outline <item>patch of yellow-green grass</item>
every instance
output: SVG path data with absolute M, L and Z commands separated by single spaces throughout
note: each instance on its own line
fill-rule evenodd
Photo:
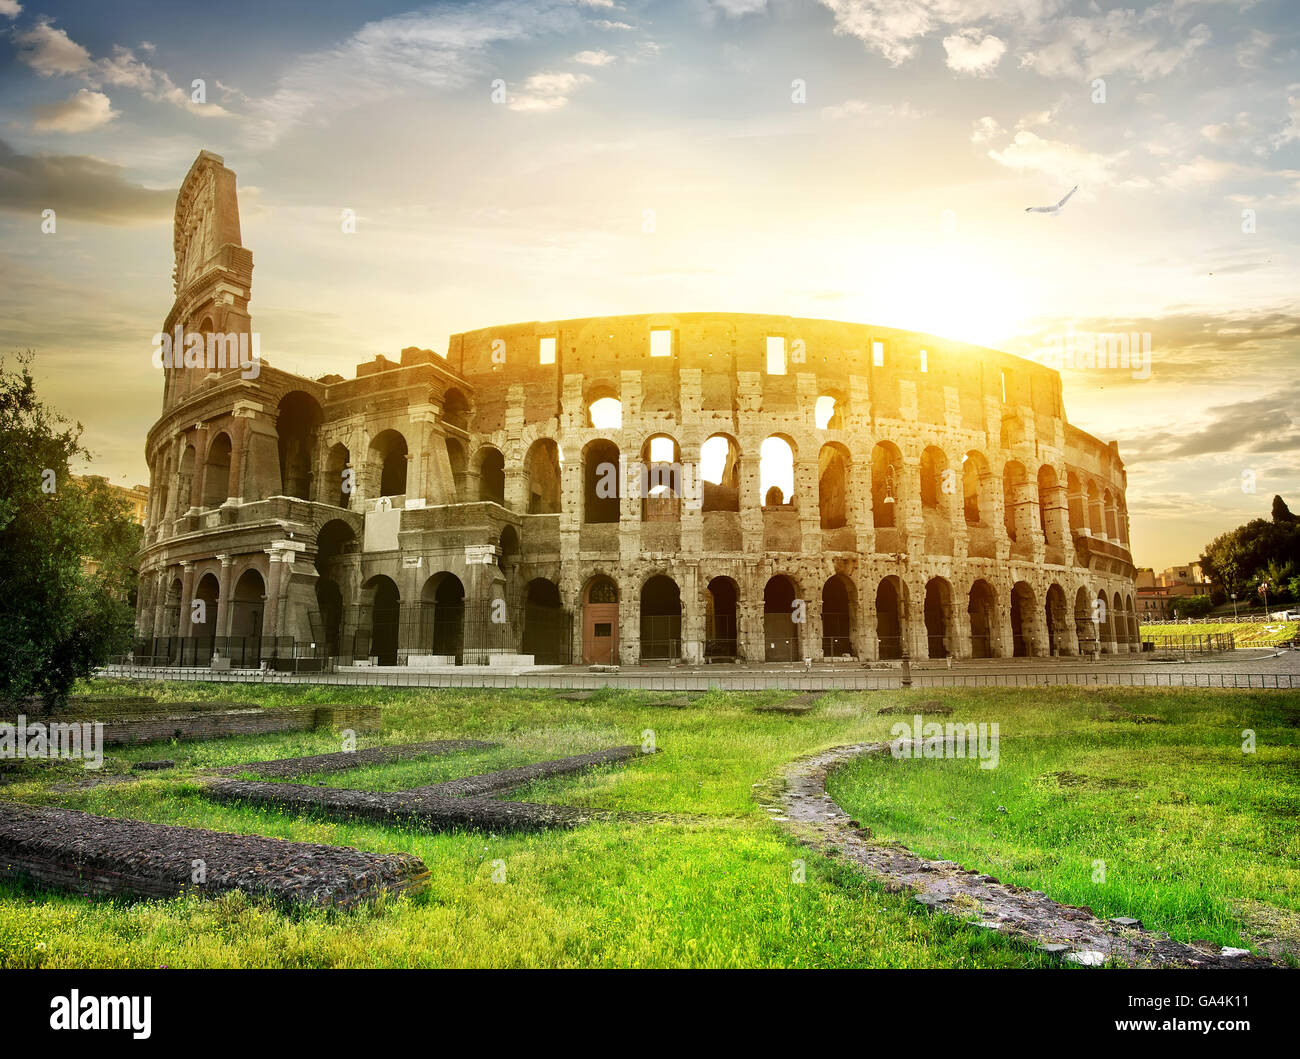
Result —
M 1187 637 L 1232 634 L 1235 647 L 1268 647 L 1292 641 L 1300 634 L 1300 622 L 1233 622 L 1229 621 L 1220 623 L 1169 624 L 1141 626 L 1141 637 Z
M 1181 940 L 1208 939 L 1223 944 L 1259 943 L 1239 913 L 1242 902 L 1258 902 L 1286 913 L 1300 912 L 1300 830 L 1295 825 L 1300 796 L 1300 697 L 1289 694 L 1174 691 L 1142 694 L 1102 690 L 1069 702 L 1036 693 L 995 695 L 957 708 L 954 720 L 999 723 L 1001 739 L 996 769 L 959 759 L 863 759 L 833 774 L 829 789 L 841 805 L 883 837 L 899 840 L 923 855 L 951 859 L 1009 882 L 1042 890 L 1061 902 L 1090 906 L 1099 916 L 1132 916 Z
M 825 694 L 809 714 L 756 713 L 753 707 L 789 697 L 790 692 L 707 693 L 685 708 L 664 708 L 668 694 L 605 690 L 586 702 L 567 702 L 554 691 L 242 686 L 237 697 L 273 707 L 306 701 L 381 704 L 384 730 L 360 740 L 361 747 L 456 737 L 494 740 L 502 747 L 322 775 L 309 782 L 392 790 L 616 745 L 652 742 L 660 753 L 531 785 L 507 797 L 656 814 L 531 835 L 427 834 L 409 828 L 295 816 L 270 808 L 210 802 L 201 795 L 199 770 L 215 765 L 339 750 L 337 733 L 315 732 L 113 749 L 105 765 L 116 772 L 143 758 L 173 757 L 179 768 L 131 783 L 61 791 L 75 771 L 26 769 L 0 796 L 123 817 L 418 855 L 433 875 L 428 890 L 349 913 L 287 911 L 237 896 L 115 902 L 0 883 L 0 966 L 798 966 L 803 967 L 1040 966 L 1045 958 L 1018 944 L 927 911 L 851 869 L 794 843 L 754 802 L 754 786 L 770 782 L 791 760 L 840 743 L 886 739 L 897 716 L 877 717 L 878 708 L 942 700 L 963 720 L 1002 720 L 1003 759 L 1017 760 L 1014 745 L 1050 744 L 1081 728 L 1080 743 L 1108 752 L 1165 728 L 1118 719 L 1110 706 L 1183 723 L 1212 718 L 1185 739 L 1189 747 L 1221 753 L 1225 734 L 1251 718 L 1267 737 L 1300 707 L 1300 696 L 1129 689 L 954 690 Z M 990 796 L 936 770 L 934 785 L 944 814 L 979 824 Z M 1239 796 L 1224 808 L 1218 831 L 1250 834 L 1252 828 L 1234 815 L 1270 789 L 1245 775 Z M 1276 873 L 1262 872 L 1239 882 L 1241 896 L 1276 906 Z M 875 809 L 917 796 L 897 767 L 890 785 L 874 792 Z M 1080 774 L 1129 778 L 1124 761 L 1096 758 L 1067 766 Z M 233 698 L 228 686 L 156 685 L 164 693 Z M 1114 808 L 1113 788 L 1089 810 L 1099 831 Z M 1220 839 L 1205 830 L 1183 840 L 1203 847 Z M 884 834 L 883 823 L 864 807 L 858 817 Z M 1207 800 L 1199 819 L 1214 822 L 1217 802 Z M 1198 806 L 1205 793 L 1190 785 L 1179 788 Z M 795 882 L 795 861 L 806 862 L 807 882 Z M 1166 759 L 1153 772 L 1174 772 Z

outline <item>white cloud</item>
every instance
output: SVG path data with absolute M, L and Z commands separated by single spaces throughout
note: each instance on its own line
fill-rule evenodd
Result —
M 292 61 L 271 96 L 255 106 L 262 120 L 252 134 L 258 141 L 273 142 L 290 126 L 311 120 L 324 121 L 330 113 L 398 96 L 412 90 L 443 90 L 456 88 L 489 75 L 488 51 L 496 44 L 529 40 L 579 28 L 583 23 L 572 0 L 482 0 L 472 3 L 407 13 L 367 23 L 341 43 Z
M 594 20 L 593 25 L 600 29 L 609 30 L 630 31 L 635 29 L 636 27 L 625 22 L 619 21 L 613 21 L 605 19 Z
M 1201 131 L 1202 135 L 1213 143 L 1220 146 L 1229 142 L 1233 139 L 1233 133 L 1232 126 L 1226 122 L 1216 124 L 1209 124 L 1202 126 Z
M 34 116 L 32 127 L 34 131 L 74 133 L 86 131 L 99 127 L 111 121 L 119 112 L 112 110 L 110 98 L 102 93 L 83 88 L 63 102 L 35 104 L 32 108 Z
M 1300 140 L 1300 97 L 1288 97 L 1288 104 L 1290 111 L 1286 125 L 1276 134 L 1271 139 L 1272 146 L 1277 149 L 1293 141 Z
M 740 18 L 750 14 L 754 14 L 762 11 L 766 8 L 767 0 L 712 0 L 714 6 L 730 18 Z
M 1003 130 L 999 123 L 991 116 L 985 116 L 976 120 L 973 124 L 971 139 L 973 143 L 980 144 L 988 142 L 1001 134 Z
M 592 80 L 588 75 L 568 72 L 554 72 L 534 74 L 525 81 L 520 92 L 511 94 L 508 105 L 511 110 L 522 111 L 549 111 L 566 106 L 573 91 Z
M 995 20 L 1015 25 L 1034 26 L 1058 9 L 1063 0 L 819 0 L 835 17 L 835 34 L 858 37 L 869 48 L 878 52 L 894 66 L 914 57 L 920 40 L 936 29 L 964 27 L 976 22 Z
M 1117 166 L 1127 153 L 1105 155 L 1087 151 L 1077 146 L 1059 141 L 1044 139 L 1025 129 L 1016 133 L 1012 142 L 1002 150 L 989 150 L 989 158 L 1008 168 L 1042 173 L 1067 187 L 1074 184 L 1112 184 L 1118 181 Z
M 956 72 L 978 76 L 989 76 L 997 66 L 1006 50 L 1006 43 L 994 35 L 983 36 L 979 30 L 969 29 L 943 38 L 947 66 Z
M 583 50 L 573 56 L 574 61 L 584 65 L 599 67 L 609 65 L 615 61 L 615 56 L 602 50 Z
M 1166 186 L 1182 190 L 1219 182 L 1240 172 L 1241 167 L 1234 163 L 1220 161 L 1198 156 L 1190 162 L 1178 166 L 1166 173 L 1161 180 Z
M 1211 37 L 1209 29 L 1201 23 L 1186 29 L 1170 27 L 1159 20 L 1168 10 L 1158 5 L 1139 14 L 1131 9 L 1116 9 L 1099 16 L 1062 18 L 1055 23 L 1055 37 L 1023 56 L 1021 64 L 1044 76 L 1079 79 L 1125 73 L 1144 81 L 1167 75 L 1207 44 Z M 1162 47 L 1167 35 L 1170 39 L 1168 46 Z
M 876 125 L 883 125 L 895 120 L 914 120 L 925 116 L 925 112 L 919 110 L 906 102 L 897 105 L 864 100 L 848 100 L 842 103 L 821 108 L 821 115 L 825 118 L 833 120 L 853 119 Z
M 22 10 L 21 5 L 15 0 L 0 0 L 0 14 L 14 19 Z
M 91 67 L 90 53 L 83 47 L 70 39 L 65 31 L 54 26 L 49 18 L 42 16 L 31 29 L 14 33 L 13 38 L 19 49 L 18 58 L 44 77 L 57 76 L 80 73 Z

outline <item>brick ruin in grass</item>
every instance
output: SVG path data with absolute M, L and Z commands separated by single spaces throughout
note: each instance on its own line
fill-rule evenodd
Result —
M 419 890 L 428 881 L 429 871 L 419 858 L 409 854 L 376 854 L 350 848 L 103 817 L 77 811 L 7 803 L 0 807 L 0 878 L 20 878 L 47 887 L 103 896 L 172 897 L 187 892 L 213 894 L 235 890 L 289 904 L 348 909 L 380 894 Z

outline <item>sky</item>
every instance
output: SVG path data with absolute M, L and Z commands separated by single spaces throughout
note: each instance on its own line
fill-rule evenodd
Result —
M 151 342 L 171 305 L 171 223 L 177 187 L 200 149 L 216 151 L 238 175 L 243 241 L 254 252 L 252 319 L 269 363 L 315 377 L 412 346 L 446 351 L 447 335 L 500 323 L 647 312 L 762 312 L 866 322 L 980 343 L 1061 366 L 1069 421 L 1121 446 L 1136 562 L 1159 569 L 1194 559 L 1213 536 L 1268 512 L 1274 492 L 1300 506 L 1300 11 L 1294 0 L 1174 0 L 1134 5 L 1048 0 L 479 0 L 430 4 L 226 0 L 220 5 L 0 1 L 0 355 L 31 348 L 44 396 L 85 427 L 96 471 L 125 484 L 147 481 L 143 439 L 162 402 Z M 1122 331 L 1150 341 L 1150 369 L 1095 368 L 1060 351 Z M 1079 186 L 1059 213 L 1026 213 Z M 343 232 L 343 210 L 355 211 L 355 232 Z

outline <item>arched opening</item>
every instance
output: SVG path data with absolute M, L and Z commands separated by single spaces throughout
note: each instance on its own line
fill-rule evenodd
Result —
M 1073 472 L 1068 472 L 1067 477 L 1067 499 L 1069 528 L 1072 537 L 1086 532 L 1085 494 L 1078 478 Z
M 449 572 L 440 572 L 427 579 L 421 592 L 422 630 L 421 642 L 432 655 L 454 660 L 454 664 L 463 664 L 464 594 L 463 584 L 457 576 Z
M 849 505 L 850 460 L 847 450 L 841 445 L 828 443 L 822 446 L 819 455 L 819 500 L 820 526 L 824 530 L 841 528 L 847 524 Z
M 794 450 L 792 444 L 784 437 L 773 435 L 764 439 L 760 447 L 760 494 L 763 499 L 763 506 L 781 506 L 793 503 L 794 493 Z
M 962 476 L 963 480 L 963 507 L 965 520 L 968 525 L 984 525 L 992 506 L 989 491 L 992 486 L 992 478 L 987 459 L 979 451 L 969 451 L 963 458 Z
M 329 578 L 321 577 L 316 581 L 315 592 L 317 605 L 318 621 L 313 623 L 313 636 L 317 638 L 318 646 L 323 658 L 337 657 L 340 653 L 342 629 L 343 603 L 342 592 L 337 582 Z
M 842 402 L 834 395 L 824 394 L 817 397 L 814 408 L 815 424 L 818 430 L 837 430 L 843 428 Z
M 1027 582 L 1019 581 L 1012 587 L 1010 602 L 1010 616 L 1014 657 L 1031 657 L 1037 654 L 1038 647 L 1037 608 L 1034 592 Z
M 724 434 L 714 434 L 701 445 L 700 470 L 703 512 L 718 511 L 739 512 L 740 474 L 740 450 L 734 439 Z
M 622 428 L 622 403 L 618 398 L 610 394 L 602 394 L 590 400 L 587 407 L 588 426 L 598 429 L 607 430 L 617 430 Z
M 339 562 L 345 553 L 356 551 L 356 536 L 351 526 L 342 519 L 332 519 L 324 524 L 317 533 L 315 565 L 319 574 L 339 579 Z
M 377 665 L 396 666 L 399 640 L 400 594 L 396 584 L 388 576 L 378 575 L 363 584 L 363 598 L 367 601 L 363 606 L 369 620 L 359 627 L 364 648 L 364 634 L 367 624 L 369 633 L 369 655 L 377 660 Z
M 520 545 L 518 535 L 514 527 L 506 524 L 502 529 L 498 542 L 498 566 L 508 583 L 517 569 L 520 557 Z
M 528 583 L 525 593 L 525 607 L 522 644 L 522 654 L 533 656 L 535 664 L 565 664 L 571 660 L 569 647 L 571 632 L 558 587 L 548 578 L 535 578 Z
M 927 511 L 942 512 L 947 507 L 944 497 L 954 490 L 945 487 L 948 465 L 946 454 L 939 447 L 929 446 L 923 450 L 920 463 L 920 490 L 923 513 Z
M 928 657 L 932 659 L 943 659 L 953 654 L 956 646 L 951 585 L 944 578 L 936 577 L 927 581 L 924 608 L 924 619 L 926 628 Z
M 1093 537 L 1102 538 L 1105 533 L 1105 521 L 1100 489 L 1095 482 L 1089 482 L 1087 489 L 1088 517 L 1089 532 Z
M 292 391 L 284 396 L 279 404 L 277 422 L 278 448 L 282 495 L 311 500 L 317 433 L 324 416 L 320 404 L 310 395 L 302 391 Z
M 899 491 L 902 462 L 901 452 L 892 442 L 879 442 L 873 447 L 871 460 L 872 474 L 872 501 L 873 523 L 876 529 L 896 528 L 899 520 L 897 512 L 901 501 Z
M 586 446 L 583 453 L 584 475 L 584 499 L 583 522 L 588 523 L 618 523 L 620 515 L 620 504 L 619 473 L 620 455 L 618 447 L 611 441 L 604 439 L 597 439 Z
M 447 390 L 442 399 L 442 421 L 447 425 L 461 431 L 468 431 L 469 425 L 470 404 L 465 394 L 457 388 L 452 388 Z
M 681 604 L 679 587 L 672 579 L 664 575 L 654 575 L 644 584 L 641 591 L 640 610 L 640 647 L 642 660 L 673 660 L 681 658 Z
M 994 636 L 996 596 L 991 586 L 983 578 L 975 581 L 969 593 L 968 610 L 971 640 L 971 658 L 992 658 L 997 654 Z
M 355 489 L 354 475 L 350 463 L 350 453 L 347 447 L 341 443 L 336 443 L 329 450 L 326 466 L 326 480 L 322 487 L 322 501 L 345 509 L 350 508 L 351 497 Z
M 505 475 L 504 456 L 500 451 L 492 447 L 484 447 L 479 453 L 479 481 L 480 491 L 479 500 L 505 506 Z
M 1108 488 L 1103 494 L 1103 504 L 1106 536 L 1112 541 L 1119 541 L 1118 520 L 1117 511 L 1114 496 Z
M 679 520 L 683 484 L 681 480 L 682 471 L 678 444 L 671 436 L 660 434 L 647 439 L 641 451 L 641 472 L 638 492 L 641 497 L 641 521 L 658 522 L 671 522 Z
M 797 599 L 797 590 L 793 581 L 785 575 L 775 575 L 767 581 L 764 591 L 764 614 L 765 660 L 771 662 L 792 662 L 801 658 L 799 638 L 799 625 L 805 616 L 803 601 Z
M 583 664 L 618 664 L 619 601 L 617 586 L 608 576 L 598 575 L 591 580 L 586 587 L 583 598 Z
M 1064 591 L 1058 583 L 1052 583 L 1049 587 L 1046 598 L 1044 615 L 1048 641 L 1048 651 L 1050 656 L 1069 655 L 1073 653 L 1069 644 L 1067 600 Z
M 465 447 L 460 441 L 454 438 L 448 437 L 445 441 L 445 447 L 452 477 L 450 492 L 452 500 L 456 502 L 463 501 L 466 495 L 465 486 L 467 463 Z
M 253 567 L 243 573 L 235 584 L 230 601 L 231 612 L 229 652 L 234 665 L 256 665 L 258 658 L 258 647 L 263 631 L 263 620 L 266 592 L 265 582 L 260 572 Z
M 730 660 L 738 657 L 738 587 L 735 581 L 728 577 L 715 577 L 708 582 L 705 595 L 705 661 L 720 660 Z
M 199 608 L 191 604 L 191 636 L 202 643 L 194 659 L 195 664 L 207 664 L 210 658 L 212 643 L 216 636 L 220 590 L 218 578 L 212 573 L 207 573 L 199 581 L 195 588 L 193 601 L 203 603 Z
M 883 661 L 903 658 L 904 637 L 906 633 L 903 611 L 903 594 L 905 590 L 896 575 L 889 575 L 879 583 L 875 600 L 877 624 L 878 657 Z
M 824 658 L 838 658 L 857 655 L 854 644 L 856 602 L 856 589 L 851 580 L 843 574 L 835 574 L 826 581 L 822 590 L 822 652 Z
M 376 489 L 367 490 L 367 495 L 390 497 L 405 495 L 407 486 L 408 447 L 404 435 L 392 429 L 380 432 L 372 441 L 369 448 L 369 461 L 372 467 L 378 469 L 377 481 L 372 481 Z
M 525 458 L 525 469 L 528 481 L 528 504 L 527 509 L 529 514 L 550 514 L 561 512 L 561 470 L 559 447 L 552 438 L 538 439 L 531 445 Z
M 228 434 L 221 431 L 210 444 L 204 467 L 203 492 L 203 507 L 208 508 L 218 507 L 228 498 L 232 447 L 231 440 Z

